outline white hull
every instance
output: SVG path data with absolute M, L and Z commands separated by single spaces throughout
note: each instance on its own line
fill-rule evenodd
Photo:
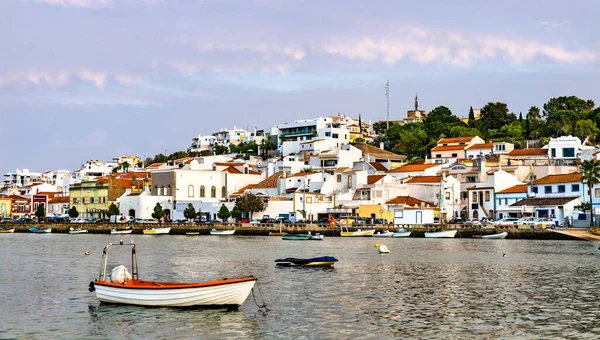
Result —
M 322 234 L 319 234 L 315 235 L 311 235 L 310 241 L 311 240 L 322 240 L 324 239 L 324 235 Z
M 357 231 L 347 232 L 342 231 L 340 235 L 343 237 L 370 237 L 374 235 L 375 230 L 368 230 L 364 231 L 358 230 Z
M 88 233 L 88 230 L 84 230 L 86 229 L 82 230 L 73 230 L 71 231 L 70 229 L 69 234 L 79 234 Z
M 376 237 L 392 237 L 394 233 L 387 231 L 384 232 L 379 233 L 375 233 L 371 236 Z
M 455 230 L 445 230 L 447 231 L 431 232 L 425 232 L 425 237 L 428 238 L 454 238 L 457 231 Z
M 167 227 L 163 228 L 158 228 L 144 229 L 143 232 L 144 235 L 152 235 L 169 234 L 171 227 Z
M 142 289 L 106 286 L 95 284 L 96 297 L 102 302 L 122 304 L 165 307 L 214 306 L 239 306 L 244 302 L 250 293 L 256 281 L 248 281 L 203 287 L 163 289 Z
M 393 238 L 404 237 L 409 237 L 411 235 L 411 231 L 403 231 L 399 232 L 394 232 L 392 236 Z
M 211 236 L 212 235 L 233 235 L 235 232 L 235 230 L 216 230 L 214 229 L 210 231 Z
M 488 235 L 484 235 L 480 238 L 487 239 L 503 239 L 507 237 L 508 233 L 506 232 L 501 232 L 503 233 Z
M 132 229 L 122 230 L 118 230 L 112 229 L 111 232 L 111 234 L 131 234 L 133 230 Z

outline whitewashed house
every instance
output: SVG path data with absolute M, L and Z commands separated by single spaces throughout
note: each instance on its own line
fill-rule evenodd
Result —
M 387 202 L 386 201 L 387 209 L 394 212 L 394 217 L 393 223 L 396 225 L 425 224 L 429 224 L 434 223 L 434 215 L 435 205 L 432 203 L 423 201 L 410 196 L 399 196 Z

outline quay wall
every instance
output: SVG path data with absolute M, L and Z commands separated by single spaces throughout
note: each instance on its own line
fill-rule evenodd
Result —
M 394 231 L 401 228 L 412 231 L 411 237 L 424 237 L 425 232 L 438 229 L 447 230 L 458 230 L 456 238 L 470 238 L 474 235 L 488 235 L 506 231 L 509 239 L 540 239 L 569 240 L 580 239 L 570 235 L 554 232 L 548 229 L 522 225 L 518 226 L 493 226 L 489 225 L 479 226 L 457 225 L 350 225 L 344 226 L 344 230 L 371 229 L 378 231 L 383 231 L 387 230 Z M 305 233 L 309 232 L 316 233 L 321 233 L 327 236 L 340 236 L 340 230 L 328 224 L 245 224 L 228 223 L 226 224 L 163 224 L 162 227 L 171 226 L 170 234 L 182 235 L 188 232 L 197 232 L 204 235 L 209 235 L 211 229 L 221 230 L 226 229 L 236 229 L 235 235 L 268 236 L 270 232 L 279 233 Z M 133 230 L 132 234 L 143 234 L 143 230 L 147 228 L 158 228 L 159 224 L 91 224 L 79 223 L 75 224 L 63 223 L 39 224 L 0 224 L 1 227 L 15 228 L 15 232 L 29 232 L 30 227 L 44 228 L 52 226 L 52 233 L 68 233 L 69 228 L 85 228 L 92 234 L 110 234 L 111 229 L 123 229 L 130 226 Z

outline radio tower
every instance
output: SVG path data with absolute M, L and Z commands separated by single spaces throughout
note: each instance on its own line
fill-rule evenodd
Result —
M 386 88 L 386 94 L 385 92 L 387 99 L 387 116 L 386 133 L 388 129 L 389 131 L 389 81 L 386 82 L 385 90 Z

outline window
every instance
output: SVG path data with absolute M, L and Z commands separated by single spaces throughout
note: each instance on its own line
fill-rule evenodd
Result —
M 452 153 L 452 157 L 457 157 L 457 153 Z
M 557 189 L 558 193 L 565 193 L 566 189 L 565 190 L 565 185 L 558 185 Z
M 202 186 L 200 186 L 200 190 L 198 191 L 200 191 L 199 196 L 200 198 L 204 198 L 205 196 L 205 188 L 202 184 Z
M 441 154 L 436 154 L 436 158 L 441 158 Z
M 331 132 L 325 132 L 325 136 L 327 137 L 331 137 Z
M 86 200 L 84 196 L 82 199 L 82 204 L 86 204 Z
M 78 204 L 78 198 L 73 198 L 73 204 Z
M 551 148 L 551 157 L 554 158 L 556 157 L 556 150 L 555 148 Z
M 445 195 L 445 199 L 448 200 L 450 199 L 450 192 L 446 192 Z
M 189 185 L 188 188 L 188 197 L 193 197 L 194 195 L 194 189 L 193 185 Z M 160 191 L 159 194 L 160 196 Z
M 532 192 L 537 194 L 538 192 L 538 187 L 536 186 L 534 187 L 532 187 Z
M 477 192 L 472 192 L 472 200 L 475 204 L 477 201 Z
M 222 190 L 221 194 L 222 198 L 226 198 L 227 196 L 227 189 L 224 185 L 222 188 Z
M 563 148 L 563 158 L 574 158 L 575 156 L 575 152 L 574 148 Z
M 490 193 L 489 191 L 485 191 L 485 201 L 488 202 L 490 201 Z
M 600 188 L 595 188 L 594 193 L 595 191 L 594 195 L 596 198 L 600 197 Z
M 506 197 L 505 201 L 505 205 L 508 205 L 508 200 Z
M 94 202 L 94 197 L 91 197 L 90 199 L 90 203 L 93 204 Z
M 467 200 L 468 198 L 468 192 L 461 192 L 460 195 L 460 199 L 463 200 Z
M 211 188 L 211 197 L 214 198 L 216 197 L 216 188 L 217 187 L 213 186 Z
M 476 181 L 476 176 L 466 176 L 466 182 L 469 183 L 475 183 Z
M 544 188 L 544 192 L 547 193 L 552 193 L 552 186 L 545 186 Z
M 312 197 L 306 197 L 306 202 L 307 204 L 311 204 L 312 202 Z
M 352 188 L 352 175 L 348 175 L 347 178 L 348 181 L 347 186 L 348 188 Z
M 336 174 L 336 182 L 340 183 L 342 180 L 342 175 L 338 174 L 337 176 Z
M 579 192 L 580 189 L 579 184 L 572 184 L 571 189 L 572 192 Z
M 332 138 L 339 138 L 339 135 L 335 133 L 333 133 L 332 136 Z

